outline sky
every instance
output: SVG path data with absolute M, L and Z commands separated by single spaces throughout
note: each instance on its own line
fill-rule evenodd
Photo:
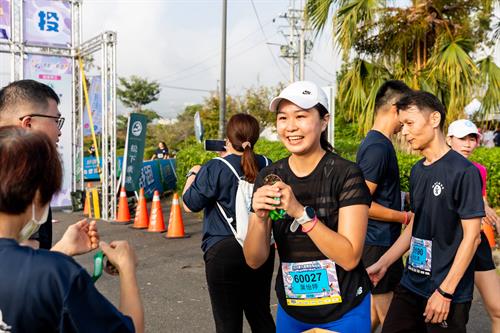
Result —
M 117 31 L 117 70 L 120 77 L 136 75 L 160 82 L 162 88 L 159 101 L 147 106 L 166 117 L 172 117 L 190 104 L 199 103 L 212 92 L 217 90 L 220 76 L 222 15 L 222 0 L 112 0 L 84 0 L 82 15 L 84 41 L 108 30 Z M 229 0 L 227 11 L 227 62 L 226 85 L 228 94 L 241 94 L 246 88 L 262 85 L 276 85 L 279 81 L 288 82 L 290 69 L 285 59 L 281 58 L 278 44 L 286 43 L 286 39 L 278 30 L 288 22 L 278 16 L 288 10 L 290 0 L 252 0 L 233 0 Z M 334 49 L 329 33 L 325 33 L 313 41 L 314 46 L 306 62 L 305 78 L 324 86 L 334 83 L 334 71 L 340 67 L 340 60 Z
M 173 118 L 188 105 L 199 103 L 212 92 L 217 91 L 220 76 L 222 13 L 222 0 L 82 0 L 82 34 L 85 41 L 106 31 L 115 31 L 117 35 L 117 72 L 119 77 L 129 77 L 135 75 L 160 82 L 162 88 L 159 101 L 146 106 L 167 118 Z M 305 0 L 229 0 L 227 12 L 227 65 L 226 82 L 228 95 L 240 95 L 247 88 L 254 86 L 273 86 L 280 82 L 288 82 L 290 67 L 286 60 L 280 56 L 279 44 L 286 44 L 286 39 L 281 32 L 287 21 L 279 16 L 294 4 L 298 8 Z M 306 60 L 305 78 L 325 87 L 335 81 L 335 71 L 340 68 L 340 57 L 334 49 L 329 26 L 320 36 L 309 35 L 314 45 Z M 4 53 L 0 58 L 0 86 L 6 84 L 9 78 L 8 71 L 9 63 Z M 496 60 L 500 65 L 500 42 L 496 51 Z M 117 112 L 122 113 L 127 110 L 119 103 Z M 393 0 L 400 5 L 407 0 Z M 102 60 L 96 55 L 96 65 Z M 500 9 L 495 14 L 500 17 Z

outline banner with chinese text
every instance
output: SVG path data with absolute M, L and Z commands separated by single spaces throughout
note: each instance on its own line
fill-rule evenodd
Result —
M 0 0 L 0 40 L 4 39 L 6 40 L 11 38 L 11 13 L 10 0 Z
M 124 166 L 122 169 L 124 172 L 124 183 L 127 191 L 138 191 L 140 187 L 140 181 L 142 165 L 143 165 L 144 150 L 147 126 L 147 117 L 144 115 L 136 113 L 131 113 L 129 117 L 126 141 L 126 147 L 124 159 Z
M 61 156 L 64 171 L 62 191 L 54 196 L 51 205 L 54 207 L 71 206 L 71 200 L 70 195 L 72 179 L 72 147 L 71 149 L 72 135 L 71 123 L 72 115 L 72 68 L 71 59 L 62 57 L 35 55 L 28 55 L 24 63 L 24 79 L 32 79 L 47 84 L 56 92 L 60 99 L 59 110 L 61 114 L 66 120 L 61 132 L 61 136 L 58 143 L 58 150 Z
M 64 1 L 40 0 L 30 0 L 23 3 L 24 9 L 24 42 L 33 45 L 44 45 L 58 47 L 71 47 L 72 37 L 72 33 L 71 6 L 70 2 Z
M 92 118 L 95 134 L 97 135 L 101 133 L 102 123 L 102 92 L 101 75 L 95 76 L 88 77 L 89 85 L 89 96 Z M 83 114 L 83 135 L 87 136 L 91 135 L 90 123 L 87 108 L 85 107 Z

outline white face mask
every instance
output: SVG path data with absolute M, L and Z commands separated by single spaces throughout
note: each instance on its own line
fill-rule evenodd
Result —
M 18 236 L 19 243 L 29 239 L 33 234 L 37 232 L 42 224 L 46 222 L 48 215 L 50 206 L 47 204 L 43 213 L 40 219 L 41 220 L 37 220 L 35 216 L 35 206 L 33 202 L 32 207 L 32 217 L 30 221 L 26 224 L 24 226 L 20 232 Z

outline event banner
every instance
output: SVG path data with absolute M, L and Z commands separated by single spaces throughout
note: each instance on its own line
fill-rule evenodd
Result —
M 55 207 L 71 206 L 71 200 L 70 195 L 72 179 L 72 146 L 71 148 L 72 136 L 71 122 L 72 116 L 72 70 L 71 59 L 62 57 L 35 55 L 28 55 L 24 63 L 24 78 L 36 80 L 50 86 L 58 95 L 60 99 L 59 110 L 61 114 L 66 120 L 61 132 L 62 133 L 58 143 L 58 148 L 64 168 L 63 185 L 60 193 L 54 196 L 51 205 Z
M 93 124 L 94 126 L 94 130 L 96 135 L 101 133 L 102 123 L 102 91 L 101 76 L 95 76 L 87 77 L 89 82 L 89 87 L 88 91 Z M 89 118 L 87 108 L 85 105 L 83 112 L 83 135 L 87 136 L 91 135 L 91 131 Z
M 139 183 L 140 188 L 144 188 L 145 196 L 148 199 L 154 198 L 153 197 L 155 189 L 161 193 L 172 190 L 175 190 L 177 185 L 177 180 L 175 174 L 176 159 L 158 159 L 156 160 L 143 162 L 143 166 L 141 170 L 141 175 Z
M 100 181 L 99 168 L 96 157 L 84 157 L 83 162 L 83 168 L 84 166 L 83 172 L 85 181 Z M 123 157 L 117 157 L 117 179 L 121 173 L 121 167 L 123 163 Z M 99 157 L 100 164 L 102 167 L 102 157 Z
M 144 115 L 136 113 L 131 113 L 129 117 L 126 141 L 126 147 L 124 160 L 125 164 L 122 170 L 124 170 L 124 182 L 127 191 L 137 191 L 140 187 L 139 183 L 143 161 L 147 124 L 147 117 Z
M 67 1 L 39 0 L 30 0 L 23 3 L 24 9 L 24 42 L 33 45 L 40 45 L 58 47 L 71 47 L 72 35 L 71 4 Z
M 10 39 L 11 37 L 11 7 L 10 0 L 0 0 L 0 40 L 5 39 Z

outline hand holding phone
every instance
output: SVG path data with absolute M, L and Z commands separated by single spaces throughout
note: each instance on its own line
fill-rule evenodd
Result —
M 207 151 L 222 152 L 226 151 L 225 144 L 226 146 L 226 144 L 225 140 L 220 140 L 208 139 L 204 141 L 205 150 Z

